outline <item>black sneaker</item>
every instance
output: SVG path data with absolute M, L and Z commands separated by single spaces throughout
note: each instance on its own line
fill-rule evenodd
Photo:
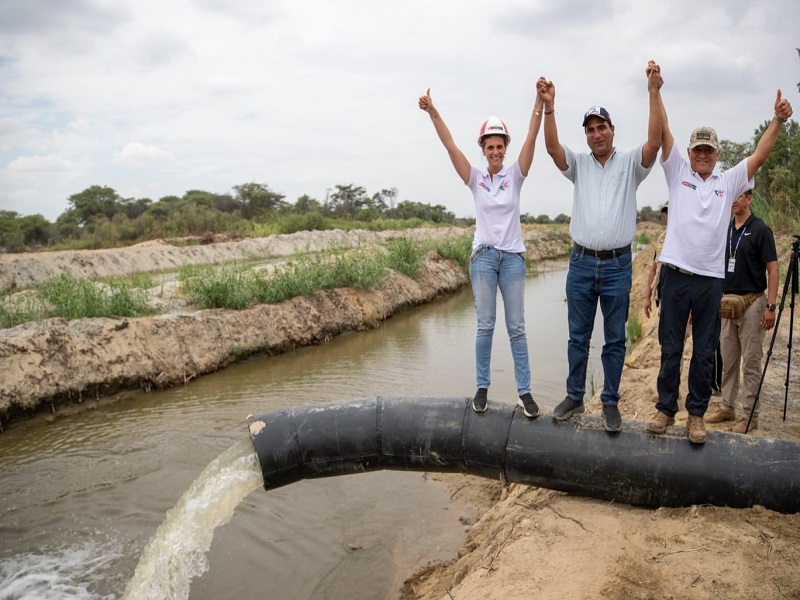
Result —
M 555 407 L 552 415 L 555 420 L 560 421 L 564 421 L 570 418 L 574 414 L 584 413 L 585 409 L 584 402 L 581 400 L 574 400 L 567 396 L 560 404 Z
M 604 427 L 607 432 L 618 432 L 621 428 L 621 416 L 619 411 L 617 405 L 603 405 L 602 412 L 604 419 Z
M 487 396 L 488 390 L 485 388 L 478 388 L 472 402 L 472 407 L 474 411 L 478 413 L 484 413 L 487 409 Z
M 531 418 L 536 418 L 539 414 L 539 410 L 538 406 L 532 397 L 531 393 L 525 393 L 519 397 L 517 404 L 524 409 L 523 410 L 526 417 Z

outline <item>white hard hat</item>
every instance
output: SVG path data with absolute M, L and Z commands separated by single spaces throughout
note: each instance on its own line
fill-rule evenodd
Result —
M 495 116 L 491 116 L 481 126 L 478 139 L 478 144 L 482 146 L 482 141 L 485 136 L 496 135 L 504 136 L 506 145 L 508 145 L 510 141 L 510 135 L 504 122 Z

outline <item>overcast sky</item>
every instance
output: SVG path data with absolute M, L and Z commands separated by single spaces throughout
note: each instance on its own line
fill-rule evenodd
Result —
M 286 0 L 0 0 L 0 209 L 42 215 L 53 222 L 68 206 L 67 198 L 93 185 L 109 186 L 124 198 L 159 198 L 196 189 L 225 194 L 244 182 L 264 183 L 291 203 L 304 193 L 320 201 L 338 184 L 362 186 L 371 195 L 385 188 L 398 188 L 398 199 L 444 205 L 458 216 L 474 215 L 472 196 L 457 176 L 426 115 L 416 105 L 426 87 L 458 143 L 473 164 L 484 165 L 476 139 L 479 126 L 490 114 L 503 118 L 513 135 L 507 163 L 515 160 L 533 105 L 536 79 L 542 74 L 555 82 L 560 140 L 577 151 L 588 151 L 581 125 L 584 110 L 595 103 L 607 107 L 616 127 L 615 146 L 625 150 L 645 141 L 647 120 L 646 63 L 651 57 L 662 66 L 664 99 L 679 148 L 683 149 L 694 126 L 713 125 L 722 139 L 749 141 L 758 125 L 771 117 L 777 88 L 799 109 L 800 41 L 797 0 L 739 0 L 701 2 L 695 0 L 586 2 L 582 0 L 471 1 Z M 572 187 L 548 158 L 541 133 L 532 168 L 522 192 L 522 213 L 571 214 Z M 656 206 L 667 197 L 662 171 L 657 165 L 639 190 L 639 206 Z

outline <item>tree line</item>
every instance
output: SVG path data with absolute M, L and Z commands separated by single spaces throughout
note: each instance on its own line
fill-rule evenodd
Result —
M 337 185 L 328 192 L 323 202 L 304 194 L 292 204 L 265 184 L 250 182 L 233 187 L 232 193 L 221 194 L 198 190 L 187 191 L 183 196 L 166 196 L 155 202 L 147 198 L 123 198 L 111 187 L 95 185 L 68 197 L 68 208 L 52 223 L 39 214 L 24 216 L 12 211 L 0 211 L 0 249 L 8 253 L 47 249 L 90 249 L 114 247 L 159 238 L 198 238 L 202 241 L 211 241 L 223 234 L 230 238 L 286 233 L 304 230 L 347 229 L 356 228 L 387 229 L 417 227 L 424 224 L 468 226 L 474 224 L 474 218 L 459 219 L 443 205 L 398 200 L 397 188 L 387 188 L 371 195 L 363 187 L 353 184 Z M 569 217 L 561 214 L 553 220 L 547 215 L 532 216 L 526 213 L 520 216 L 523 223 L 569 223 Z
M 0 247 L 9 252 L 54 248 L 101 248 L 129 244 L 151 239 L 213 236 L 219 234 L 240 237 L 304 230 L 359 227 L 392 228 L 392 221 L 410 221 L 440 224 L 454 224 L 456 216 L 444 206 L 397 200 L 397 188 L 391 188 L 369 195 L 363 187 L 352 184 L 338 186 L 321 202 L 305 194 L 291 204 L 280 194 L 273 191 L 265 184 L 250 182 L 233 187 L 233 193 L 220 194 L 199 190 L 189 190 L 182 196 L 166 196 L 155 202 L 147 198 L 123 198 L 111 187 L 95 185 L 69 197 L 67 209 L 52 223 L 40 215 L 22 216 L 12 211 L 0 211 Z
M 336 185 L 322 202 L 305 194 L 291 204 L 265 184 L 250 182 L 233 187 L 233 193 L 220 194 L 198 190 L 187 191 L 182 197 L 166 196 L 155 202 L 147 198 L 123 198 L 111 187 L 93 186 L 69 197 L 67 209 L 52 223 L 39 214 L 24 216 L 12 211 L 0 211 L 0 251 L 11 252 L 60 248 L 84 249 L 120 246 L 158 238 L 198 238 L 209 241 L 222 233 L 232 238 L 311 230 L 364 228 L 385 229 L 416 227 L 424 224 L 469 226 L 475 219 L 458 219 L 445 206 L 398 200 L 397 188 L 387 188 L 371 195 L 362 187 L 354 184 Z M 772 154 L 756 176 L 753 208 L 776 232 L 800 232 L 800 124 L 791 120 L 782 127 Z M 719 166 L 726 170 L 752 153 L 768 125 L 767 121 L 756 128 L 751 140 L 743 143 L 722 140 Z M 522 224 L 569 223 L 570 217 L 561 213 L 552 220 L 547 214 L 536 216 L 521 214 Z M 639 213 L 639 220 L 660 221 L 660 210 L 645 206 Z

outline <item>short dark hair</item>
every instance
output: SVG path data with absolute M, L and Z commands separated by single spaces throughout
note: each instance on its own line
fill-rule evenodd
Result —
M 752 197 L 753 193 L 753 189 L 751 188 L 746 190 L 743 193 L 743 195 L 750 196 Z

